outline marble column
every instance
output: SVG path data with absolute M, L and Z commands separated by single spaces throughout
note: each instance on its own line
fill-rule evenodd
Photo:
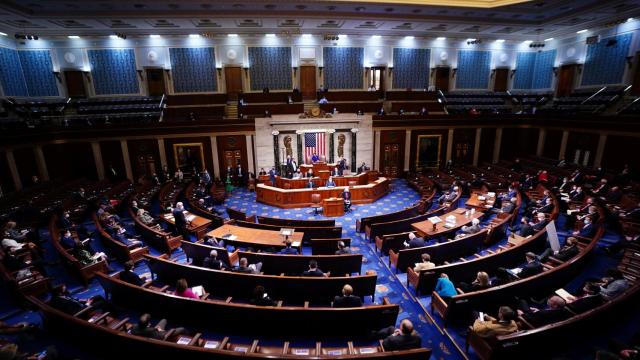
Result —
M 411 143 L 411 130 L 406 130 L 405 136 L 404 157 L 403 170 L 409 173 L 410 169 L 410 165 Z
M 594 160 L 594 168 L 600 167 L 601 166 L 602 158 L 604 153 L 605 145 L 606 147 L 607 135 L 605 134 L 601 134 L 599 138 L 599 142 L 598 143 Z
M 12 178 L 14 185 L 15 190 L 18 191 L 22 189 L 23 187 L 19 174 L 15 160 L 14 153 L 13 155 L 13 150 L 10 149 L 5 152 L 7 162 Z
M 222 180 L 222 175 L 220 171 L 220 168 L 219 159 L 217 155 L 217 138 L 214 136 L 210 136 L 210 140 L 211 152 L 213 163 L 213 172 L 212 176 L 221 178 Z
M 278 133 L 277 131 L 272 133 L 273 135 L 273 156 L 275 167 L 278 170 L 282 173 L 281 165 L 279 159 L 278 139 L 279 131 Z
M 454 129 L 449 129 L 448 134 L 447 146 L 446 151 L 446 156 L 445 160 L 447 163 L 450 159 L 451 160 L 453 145 L 453 139 Z
M 374 134 L 374 152 L 372 162 L 372 166 L 371 168 L 375 170 L 380 170 L 381 168 L 381 164 L 379 163 L 380 159 L 381 149 L 381 132 L 379 131 L 375 131 Z
M 474 147 L 473 158 L 473 163 L 472 161 L 473 166 L 477 166 L 478 164 L 479 155 L 481 138 L 482 128 L 477 128 L 476 130 Z
M 255 176 L 256 172 L 254 162 L 253 140 L 252 135 L 245 135 L 247 151 L 248 168 L 247 172 L 252 172 Z
M 304 164 L 303 155 L 303 133 L 301 132 L 297 132 L 297 160 L 298 166 Z M 278 156 L 278 149 L 277 136 L 274 140 L 275 153 L 276 159 Z
M 166 165 L 168 165 L 167 162 L 165 146 L 165 143 L 163 138 L 159 138 L 157 139 L 158 143 L 159 159 L 160 160 L 161 168 L 162 168 Z
M 496 163 L 500 161 L 500 156 L 501 142 L 503 129 L 501 128 L 497 128 L 496 131 L 494 147 L 492 161 L 492 163 Z
M 100 145 L 98 141 L 92 141 L 91 143 L 92 151 L 96 168 L 96 172 L 99 180 L 103 180 L 105 177 L 105 169 L 102 157 Z
M 120 143 L 125 167 L 125 171 L 127 178 L 133 182 L 134 181 L 131 164 L 128 148 L 128 145 L 126 140 L 121 140 Z
M 335 135 L 335 130 L 334 130 L 330 132 L 329 137 L 329 157 L 328 162 L 330 163 L 334 163 L 335 161 L 334 155 L 335 151 L 334 152 L 335 143 L 335 139 L 334 141 Z
M 38 171 L 38 175 L 41 180 L 43 181 L 47 181 L 49 180 L 49 176 L 45 158 L 43 153 L 42 146 L 38 145 L 33 149 L 37 167 Z
M 568 140 L 569 132 L 567 131 L 563 131 L 560 149 L 558 157 L 559 160 L 565 159 L 566 153 L 567 144 Z
M 542 128 L 539 131 L 538 144 L 537 142 L 536 156 L 540 157 L 543 155 L 544 147 L 546 136 L 546 130 Z
M 350 168 L 352 172 L 354 172 L 358 165 L 357 164 L 356 154 L 357 150 L 357 136 L 358 130 L 358 128 L 351 129 L 352 138 L 351 143 L 351 163 Z

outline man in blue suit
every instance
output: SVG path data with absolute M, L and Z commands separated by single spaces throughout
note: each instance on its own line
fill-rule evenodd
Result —
M 178 202 L 175 209 L 171 212 L 174 218 L 176 233 L 183 236 L 185 240 L 189 240 L 189 234 L 187 231 L 187 222 L 186 218 L 184 214 L 184 207 L 182 202 Z
M 585 217 L 583 221 L 583 227 L 579 230 L 574 232 L 573 234 L 576 235 L 587 238 L 590 238 L 594 236 L 596 231 L 595 225 L 592 224 L 592 222 L 591 218 L 587 217 Z
M 290 240 L 286 240 L 285 244 L 285 248 L 283 248 L 280 252 L 280 254 L 295 255 L 297 255 L 299 250 L 292 248 L 292 243 Z

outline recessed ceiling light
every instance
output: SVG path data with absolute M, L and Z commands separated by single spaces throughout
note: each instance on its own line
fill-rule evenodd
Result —
M 528 43 L 531 43 L 533 41 L 531 40 L 526 40 L 522 42 L 526 44 Z
M 6 33 L 2 32 L 0 32 L 0 36 L 8 36 Z
M 238 37 L 238 34 L 228 34 L 228 37 Z
M 465 41 L 476 41 L 476 39 L 474 38 L 469 38 Z
M 275 37 L 276 35 L 272 33 L 269 33 L 264 35 L 267 37 Z
M 200 34 L 189 34 L 189 38 L 199 38 L 200 36 Z
M 311 38 L 312 36 L 312 34 L 302 34 L 302 37 L 305 38 Z
M 437 37 L 436 40 L 446 40 L 446 37 Z
M 412 36 L 405 36 L 405 39 L 410 40 L 414 39 L 416 37 Z
M 546 42 L 554 40 L 554 38 L 552 37 L 550 38 L 548 38 L 544 40 Z
M 498 39 L 494 41 L 497 43 L 503 43 L 506 41 L 503 39 Z
M 372 35 L 371 38 L 376 39 L 378 39 L 382 37 L 379 35 Z
M 120 38 L 116 35 L 109 35 L 109 38 L 113 39 L 117 39 Z
M 160 38 L 160 35 L 154 34 L 149 35 L 150 38 Z
M 635 18 L 631 17 L 627 19 L 626 22 L 630 22 L 635 20 L 633 19 Z
M 81 36 L 73 35 L 69 35 L 68 38 L 71 39 L 79 39 L 80 37 Z M 2 34 L 4 34 L 3 32 Z
M 587 32 L 588 30 L 586 29 L 582 29 L 584 30 L 580 30 L 575 33 L 580 34 Z

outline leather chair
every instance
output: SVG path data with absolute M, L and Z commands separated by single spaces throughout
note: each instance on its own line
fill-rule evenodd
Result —
M 311 198 L 312 202 L 311 208 L 314 209 L 314 214 L 317 215 L 318 215 L 318 209 L 322 209 L 320 194 L 312 194 Z

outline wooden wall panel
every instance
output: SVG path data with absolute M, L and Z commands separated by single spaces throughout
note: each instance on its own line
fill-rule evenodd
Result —
M 224 176 L 225 170 L 227 166 L 225 159 L 225 151 L 239 151 L 241 155 L 241 165 L 244 170 L 248 172 L 248 161 L 246 147 L 246 139 L 244 135 L 230 135 L 226 136 L 217 136 L 218 157 L 219 161 L 221 174 L 220 175 Z
M 537 128 L 504 128 L 502 133 L 501 144 L 500 159 L 508 160 L 512 160 L 518 157 L 534 156 L 536 152 L 539 131 Z
M 0 184 L 3 194 L 7 194 L 7 193 L 15 191 L 15 187 L 14 185 L 12 176 L 10 172 L 8 164 L 6 160 L 6 152 L 0 152 Z
M 443 167 L 446 161 L 446 153 L 448 137 L 448 129 L 435 129 L 433 130 L 416 130 L 412 131 L 411 136 L 410 159 L 410 169 L 411 171 L 415 170 L 416 166 L 416 156 L 417 140 L 419 135 L 441 135 L 440 152 L 440 167 Z
M 156 139 L 142 139 L 138 140 L 127 140 L 129 154 L 129 158 L 131 162 L 131 167 L 134 178 L 134 180 L 146 175 L 151 175 L 151 173 L 159 171 L 161 168 L 159 157 L 158 143 Z
M 32 146 L 26 148 L 14 149 L 14 156 L 17 168 L 23 187 L 28 187 L 32 185 L 32 181 L 31 179 L 33 175 L 39 176 L 34 154 Z
M 111 165 L 117 173 L 119 178 L 126 178 L 126 173 L 125 166 L 120 141 L 113 140 L 115 141 L 104 141 L 100 142 L 100 146 L 103 164 L 105 168 L 105 176 L 108 176 L 108 170 Z
M 561 130 L 547 130 L 546 133 L 544 146 L 543 151 L 543 156 L 549 158 L 558 159 L 559 153 L 561 146 L 562 137 L 563 131 Z
M 640 142 L 639 137 L 617 136 L 610 135 L 607 138 L 604 150 L 602 162 L 601 163 L 602 167 L 608 171 L 618 172 L 623 169 L 624 165 L 628 164 L 631 168 L 636 170 L 640 169 L 640 157 L 636 156 L 630 156 L 629 152 L 632 147 Z
M 176 169 L 174 149 L 174 144 L 202 144 L 203 155 L 204 163 L 205 168 L 208 170 L 211 176 L 214 176 L 213 171 L 213 162 L 211 148 L 211 142 L 209 137 L 190 137 L 186 138 L 165 138 L 165 147 L 167 163 L 169 169 Z M 203 169 L 199 169 L 200 171 Z
M 479 150 L 478 163 L 481 164 L 485 162 L 492 163 L 496 132 L 495 128 L 482 128 L 480 144 Z
M 576 151 L 580 149 L 580 157 L 578 160 L 582 165 L 586 150 L 589 153 L 587 166 L 589 166 L 593 164 L 599 139 L 599 135 L 594 133 L 590 133 L 570 132 L 567 143 L 565 158 L 567 162 L 574 162 Z
M 379 168 L 378 170 L 388 176 L 400 176 L 404 170 L 404 163 L 405 153 L 406 131 L 404 130 L 389 130 L 380 132 L 380 156 L 378 160 Z M 398 169 L 396 174 L 391 173 L 387 174 L 385 169 L 394 166 L 390 160 L 389 164 L 385 164 L 385 149 L 387 146 L 392 147 L 397 147 L 398 150 L 397 155 L 397 160 L 395 166 Z
M 469 129 L 455 129 L 453 138 L 453 142 L 452 153 L 451 157 L 454 163 L 465 164 L 472 164 L 473 160 L 473 154 L 475 143 L 475 139 L 476 129 L 471 128 Z
M 52 144 L 43 146 L 43 151 L 50 179 L 73 179 L 78 178 L 97 179 L 97 175 L 95 163 L 90 143 L 86 142 L 70 142 L 72 143 Z

